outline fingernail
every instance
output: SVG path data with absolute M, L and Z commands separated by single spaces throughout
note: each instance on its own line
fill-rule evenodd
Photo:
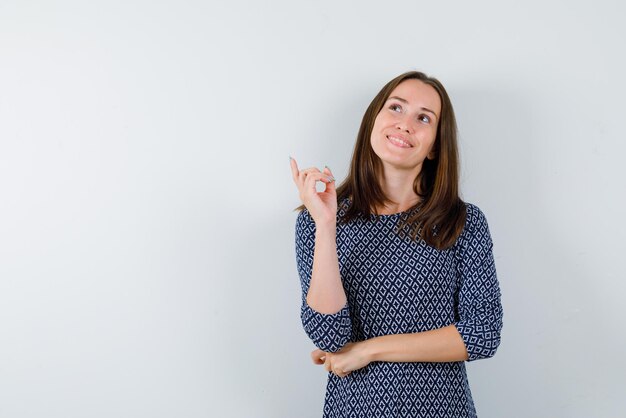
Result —
M 293 157 L 289 156 L 289 160 L 291 163 L 292 158 Z
M 325 167 L 326 168 L 330 171 L 332 171 L 326 164 Z

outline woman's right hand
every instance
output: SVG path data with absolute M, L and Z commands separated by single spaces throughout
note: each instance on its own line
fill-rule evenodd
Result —
M 317 225 L 325 223 L 335 223 L 337 212 L 337 197 L 335 184 L 335 180 L 330 170 L 326 166 L 323 172 L 315 167 L 299 170 L 296 160 L 291 158 L 290 164 L 294 181 L 298 189 L 300 198 Z M 322 192 L 317 192 L 315 183 L 319 181 L 325 183 L 325 190 Z

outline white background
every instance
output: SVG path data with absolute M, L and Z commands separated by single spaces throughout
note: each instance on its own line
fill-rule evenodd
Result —
M 474 1 L 470 2 L 380 1 L 0 1 L 0 417 L 215 417 L 320 418 L 327 374 L 309 361 L 313 347 L 300 326 L 300 287 L 294 252 L 295 207 L 300 203 L 290 175 L 288 156 L 293 155 L 303 167 L 329 165 L 339 181 L 345 177 L 360 120 L 371 99 L 387 81 L 406 70 L 421 70 L 440 79 L 450 94 L 458 118 L 462 163 L 462 198 L 481 207 L 489 220 L 505 312 L 502 343 L 495 358 L 467 364 L 470 381 L 479 417 L 537 418 L 622 417 L 624 412 L 624 250 L 624 158 L 626 143 L 621 126 L 625 112 L 624 5 L 617 1 Z

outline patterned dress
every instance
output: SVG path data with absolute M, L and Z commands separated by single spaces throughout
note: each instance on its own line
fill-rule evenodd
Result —
M 336 314 L 323 314 L 312 309 L 306 301 L 311 276 L 315 241 L 315 223 L 306 209 L 299 213 L 296 222 L 296 260 L 302 288 L 301 318 L 304 330 L 317 347 L 328 352 L 336 352 L 348 342 L 364 340 L 384 335 L 422 332 L 454 324 L 462 337 L 471 361 L 488 358 L 494 355 L 500 342 L 503 315 L 500 290 L 492 250 L 493 245 L 485 216 L 477 206 L 466 202 L 467 215 L 465 226 L 454 246 L 445 250 L 438 250 L 422 241 L 413 242 L 408 235 L 402 238 L 394 231 L 399 220 L 418 208 L 396 214 L 374 216 L 354 220 L 347 224 L 337 223 L 337 250 L 341 277 L 348 303 Z M 477 417 L 464 362 L 374 362 L 341 378 L 329 371 L 323 411 L 323 418 L 394 418 L 398 417 L 445 418 Z M 338 217 L 344 213 L 346 200 L 339 207 Z

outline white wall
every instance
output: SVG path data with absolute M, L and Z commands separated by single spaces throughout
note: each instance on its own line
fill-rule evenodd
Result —
M 490 223 L 505 312 L 502 344 L 495 358 L 468 364 L 471 387 L 480 417 L 536 418 L 623 417 L 625 385 L 623 314 L 624 274 L 624 134 L 619 125 L 625 112 L 624 4 L 617 1 L 446 2 L 310 1 L 106 1 L 0 1 L 0 417 L 320 417 L 327 374 L 308 359 L 312 347 L 299 324 L 300 288 L 294 258 L 294 208 L 300 203 L 289 173 L 288 155 L 296 157 L 302 167 L 330 165 L 339 180 L 345 176 L 359 123 L 367 104 L 387 80 L 415 68 L 440 78 L 455 104 L 461 136 L 463 197 L 483 209 Z

